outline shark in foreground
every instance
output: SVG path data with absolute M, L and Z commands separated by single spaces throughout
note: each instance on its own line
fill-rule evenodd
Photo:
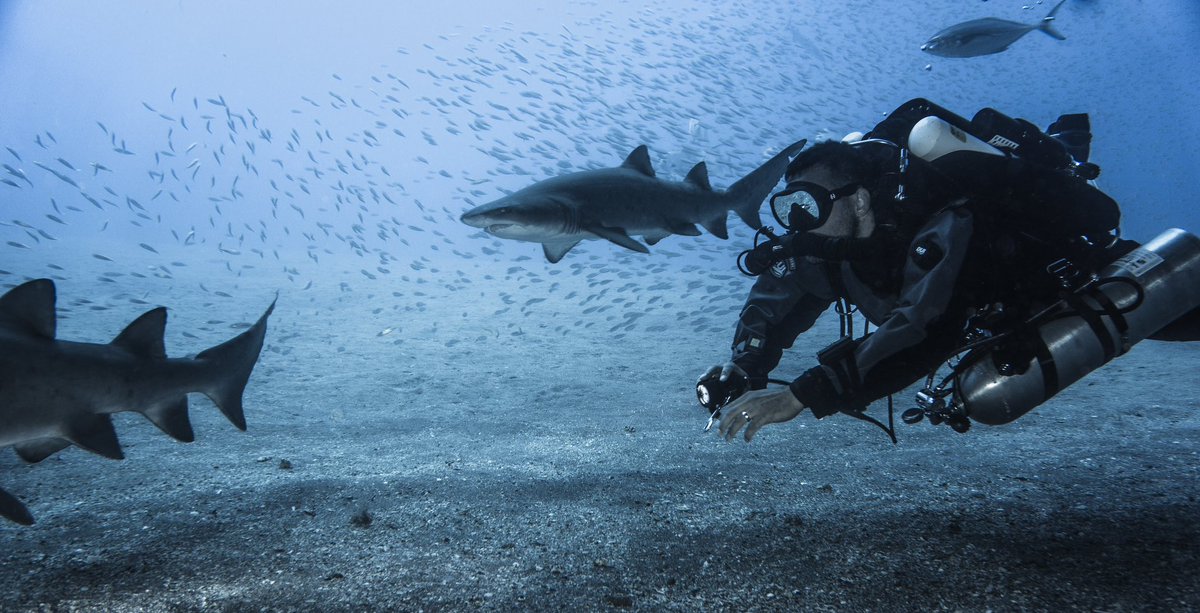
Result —
M 263 345 L 267 320 L 275 305 L 274 301 L 254 325 L 227 342 L 205 350 L 192 358 L 167 358 L 164 345 L 165 307 L 152 309 L 133 321 L 109 344 L 56 340 L 55 285 L 50 279 L 39 279 L 19 285 L 0 297 L 0 449 L 13 444 L 19 456 L 27 462 L 38 462 L 73 444 L 108 458 L 120 459 L 124 457 L 109 414 L 124 411 L 138 411 L 164 432 L 179 441 L 188 442 L 195 440 L 188 413 L 187 393 L 204 392 L 239 430 L 246 429 L 241 397 Z M 28 526 L 34 519 L 21 502 L 0 488 L 0 516 Z
M 994 18 L 977 19 L 957 24 L 944 29 L 936 34 L 921 46 L 921 50 L 934 55 L 955 58 L 975 57 L 999 53 L 1033 30 L 1038 30 L 1058 40 L 1065 40 L 1065 36 L 1058 32 L 1052 25 L 1055 15 L 1066 0 L 1061 0 L 1039 23 L 1027 24 Z
M 479 206 L 462 215 L 461 221 L 470 226 L 484 229 L 495 237 L 541 243 L 547 260 L 554 264 L 583 239 L 604 239 L 631 250 L 648 254 L 648 248 L 630 235 L 641 235 L 650 246 L 672 234 L 699 236 L 698 223 L 718 238 L 727 239 L 726 217 L 731 209 L 753 229 L 762 227 L 758 212 L 761 204 L 783 175 L 790 160 L 807 142 L 802 140 L 789 146 L 723 192 L 713 190 L 704 161 L 697 163 L 681 183 L 658 180 L 652 167 L 647 147 L 643 144 L 632 151 L 621 166 L 572 173 L 544 180 L 493 202 Z

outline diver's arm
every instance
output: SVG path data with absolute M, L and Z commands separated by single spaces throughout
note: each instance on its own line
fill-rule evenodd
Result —
M 768 273 L 761 275 L 753 286 L 739 317 L 732 346 L 732 362 L 748 373 L 751 390 L 765 388 L 768 375 L 779 363 L 784 349 L 790 348 L 797 337 L 812 326 L 818 316 L 828 308 L 833 301 L 816 293 L 829 287 L 823 272 L 817 266 L 809 263 L 802 263 L 799 269 L 779 280 Z
M 962 207 L 947 210 L 935 216 L 913 240 L 904 269 L 904 281 L 897 305 L 873 334 L 849 347 L 841 358 L 835 357 L 806 372 L 790 385 L 795 396 L 818 417 L 859 406 L 905 387 L 929 369 L 931 359 L 935 365 L 942 355 L 925 356 L 917 346 L 927 339 L 931 328 L 937 324 L 954 294 L 956 283 L 966 255 L 972 232 L 972 215 Z

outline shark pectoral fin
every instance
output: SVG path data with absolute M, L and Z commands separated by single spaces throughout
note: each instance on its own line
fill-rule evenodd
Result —
M 187 399 L 186 395 L 173 402 L 163 403 L 145 410 L 141 411 L 143 415 L 164 433 L 181 442 L 194 442 L 194 433 L 189 419 Z
M 162 359 L 166 358 L 164 339 L 164 334 L 167 315 L 166 307 L 158 307 L 145 313 L 132 322 L 110 343 L 125 349 L 134 355 Z
M 720 216 L 713 219 L 701 222 L 701 223 L 705 229 L 715 236 L 722 239 L 727 239 L 728 235 L 726 221 L 726 215 L 723 211 Z
M 649 253 L 648 248 L 632 238 L 622 228 L 611 228 L 596 225 L 583 228 L 587 231 L 601 238 L 608 240 L 625 248 L 643 253 Z
M 225 417 L 240 430 L 246 431 L 242 394 L 260 354 L 267 327 L 267 320 L 276 305 L 274 301 L 255 324 L 231 340 L 203 351 L 196 356 L 195 360 L 210 363 L 209 373 L 212 380 L 206 382 L 201 391 L 214 402 Z
M 693 224 L 689 223 L 679 223 L 671 225 L 671 233 L 686 236 L 700 236 L 701 234 L 700 230 Z
M 705 162 L 701 161 L 694 166 L 685 178 L 685 182 L 691 183 L 705 191 L 713 191 L 709 179 Z
M 66 448 L 71 445 L 70 441 L 60 438 L 43 438 L 22 442 L 13 446 L 19 457 L 26 462 L 31 463 L 37 463 Z
M 649 177 L 655 177 L 656 175 L 652 167 L 647 146 L 645 145 L 640 145 L 629 154 L 622 164 L 623 167 L 635 170 Z
M 56 320 L 55 307 L 56 293 L 53 281 L 46 279 L 38 279 L 16 286 L 0 297 L 0 327 L 8 331 L 49 339 L 54 339 L 56 331 Z
M 17 499 L 2 489 L 0 489 L 0 515 L 12 521 L 22 525 L 28 526 L 34 523 L 34 519 L 26 507 Z
M 575 241 L 551 243 L 543 243 L 543 247 L 544 255 L 550 263 L 557 263 L 561 258 L 581 241 L 575 240 Z
M 125 459 L 111 419 L 108 414 L 90 414 L 76 417 L 66 425 L 63 437 L 72 443 L 86 450 L 111 459 Z

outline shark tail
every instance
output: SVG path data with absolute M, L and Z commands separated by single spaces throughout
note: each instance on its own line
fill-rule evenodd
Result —
M 0 488 L 0 516 L 22 525 L 28 526 L 34 524 L 34 519 L 23 503 L 13 496 Z
M 217 406 L 224 416 L 240 430 L 246 430 L 242 396 L 254 366 L 258 359 L 265 337 L 267 320 L 275 306 L 274 300 L 256 323 L 242 333 L 230 340 L 199 353 L 195 360 L 209 363 L 215 375 L 213 379 L 203 391 Z
M 807 140 L 802 139 L 786 148 L 740 180 L 731 185 L 728 191 L 733 203 L 732 209 L 750 228 L 757 229 L 763 227 L 759 216 L 759 210 L 763 201 L 783 176 L 790 161 L 806 144 Z
M 1066 37 L 1053 27 L 1053 23 L 1056 13 L 1067 0 L 1061 0 L 1042 20 L 1038 26 L 1037 29 L 1058 40 L 1066 40 Z

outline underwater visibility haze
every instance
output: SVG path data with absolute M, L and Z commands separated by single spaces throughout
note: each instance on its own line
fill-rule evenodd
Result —
M 727 358 L 735 325 L 753 281 L 736 264 L 771 214 L 761 201 L 782 185 L 783 166 L 803 145 L 868 130 L 904 101 L 923 97 L 966 117 L 987 106 L 1044 127 L 1064 113 L 1089 113 L 1098 187 L 1121 204 L 1121 235 L 1144 242 L 1173 227 L 1199 232 L 1200 8 L 1193 0 L 901 1 L 391 2 L 6 2 L 0 2 L 0 358 L 0 445 L 0 519 L 1 610 L 601 610 L 1183 610 L 1200 606 L 1197 463 L 1200 451 L 1196 344 L 1144 342 L 1010 425 L 953 430 L 898 424 L 899 444 L 853 418 L 803 416 L 733 445 L 703 431 L 707 413 L 696 405 L 696 377 Z M 798 377 L 839 334 L 832 310 L 788 350 L 776 376 Z M 910 407 L 915 389 L 896 395 L 897 407 Z

